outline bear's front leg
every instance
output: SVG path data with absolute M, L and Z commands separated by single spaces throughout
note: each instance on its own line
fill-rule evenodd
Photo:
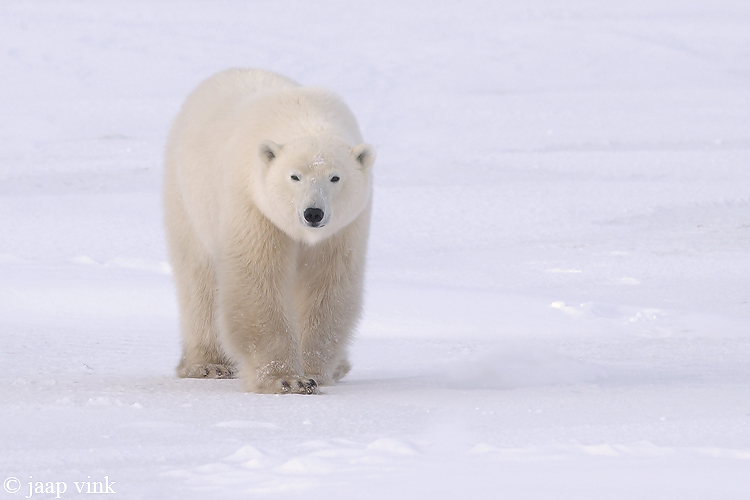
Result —
M 296 309 L 298 313 L 304 373 L 324 385 L 336 382 L 348 373 L 351 367 L 347 358 L 348 347 L 352 334 L 361 314 L 367 226 L 369 222 L 369 213 L 365 214 L 331 239 L 310 247 L 302 247 L 298 260 L 297 284 L 294 288 Z
M 262 238 L 250 237 L 224 252 L 219 262 L 217 275 L 219 328 L 222 346 L 239 368 L 239 376 L 246 391 L 261 393 L 291 393 L 310 394 L 317 393 L 317 382 L 304 374 L 295 326 L 290 319 L 293 308 L 290 289 L 296 248 L 291 240 L 274 228 L 266 228 L 269 233 Z

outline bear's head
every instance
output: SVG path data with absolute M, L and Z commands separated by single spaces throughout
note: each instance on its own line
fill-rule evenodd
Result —
M 312 245 L 324 240 L 349 224 L 367 207 L 371 194 L 371 167 L 375 158 L 374 149 L 368 143 L 352 147 L 342 139 L 335 137 L 302 137 L 280 144 L 267 140 L 260 143 L 257 150 L 261 163 L 261 171 L 254 193 L 255 202 L 266 217 L 289 236 Z

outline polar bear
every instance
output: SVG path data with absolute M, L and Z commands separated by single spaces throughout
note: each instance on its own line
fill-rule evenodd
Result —
M 212 76 L 191 93 L 173 123 L 167 143 L 165 163 L 164 204 L 167 241 L 178 298 L 183 351 L 177 371 L 180 377 L 215 378 L 233 377 L 237 373 L 247 391 L 262 393 L 318 393 L 318 385 L 336 382 L 350 370 L 346 349 L 360 315 L 365 261 L 371 211 L 373 147 L 363 142 L 355 117 L 338 97 L 322 89 L 303 87 L 282 75 L 255 69 L 232 69 Z

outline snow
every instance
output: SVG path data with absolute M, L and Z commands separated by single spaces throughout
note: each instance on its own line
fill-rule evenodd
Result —
M 55 498 L 53 493 L 34 493 L 37 483 L 66 483 L 62 498 L 80 497 L 74 482 L 102 482 L 124 498 L 291 498 L 746 499 L 750 483 L 750 83 L 750 3 L 732 0 L 463 2 L 381 1 L 367 5 L 331 0 L 316 2 L 105 2 L 3 0 L 0 10 L 0 328 L 4 346 L 0 356 L 0 475 L 9 498 Z M 305 83 L 335 89 L 352 107 L 368 140 L 377 146 L 375 205 L 368 264 L 366 309 L 352 352 L 354 369 L 346 379 L 318 396 L 267 396 L 242 393 L 236 380 L 181 380 L 174 373 L 180 350 L 176 308 L 161 226 L 160 197 L 162 150 L 169 124 L 187 93 L 206 76 L 231 66 L 268 67 Z

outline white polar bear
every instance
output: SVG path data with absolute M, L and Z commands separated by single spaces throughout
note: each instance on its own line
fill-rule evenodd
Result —
M 166 149 L 164 200 L 167 239 L 177 290 L 184 350 L 178 369 L 179 377 L 233 377 L 236 368 L 247 391 L 266 393 L 316 393 L 318 385 L 336 382 L 348 372 L 347 347 L 361 311 L 363 276 L 371 210 L 373 148 L 363 142 L 354 116 L 341 100 L 325 90 L 303 87 L 280 75 L 255 69 L 232 69 L 208 78 L 188 97 L 173 124 Z

